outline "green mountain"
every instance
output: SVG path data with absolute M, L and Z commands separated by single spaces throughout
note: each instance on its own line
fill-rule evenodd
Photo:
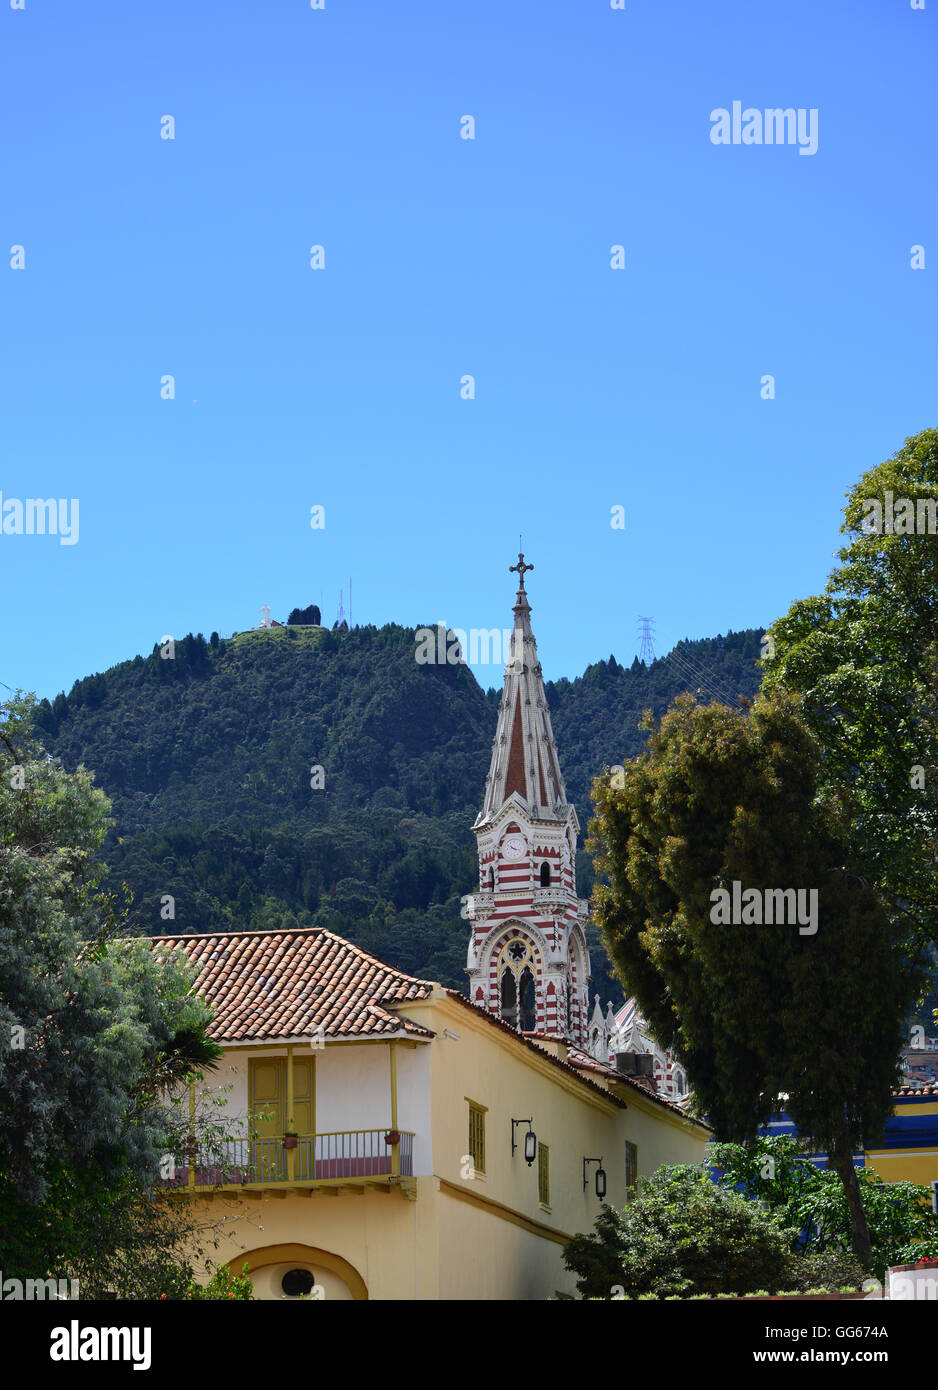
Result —
M 47 747 L 71 769 L 83 762 L 114 802 L 114 828 L 102 852 L 108 888 L 130 887 L 134 921 L 148 934 L 322 924 L 407 971 L 463 988 L 468 924 L 460 917 L 460 899 L 477 885 L 474 840 L 470 828 L 480 806 L 500 692 L 482 689 L 467 666 L 417 664 L 414 630 L 390 625 L 331 632 L 321 628 L 287 627 L 241 634 L 227 640 L 190 635 L 176 643 L 173 658 L 153 652 L 76 682 L 70 693 L 39 704 L 35 718 Z M 638 726 L 645 707 L 660 715 L 680 690 L 700 690 L 702 698 L 752 696 L 758 685 L 759 629 L 705 641 L 685 642 L 649 667 L 599 660 L 578 678 L 545 685 L 567 787 L 585 830 L 590 815 L 589 786 L 596 773 L 640 751 L 644 737 Z M 603 1000 L 622 998 L 594 931 L 590 939 L 595 987 Z M 579 892 L 586 897 L 593 879 L 589 855 L 578 855 Z

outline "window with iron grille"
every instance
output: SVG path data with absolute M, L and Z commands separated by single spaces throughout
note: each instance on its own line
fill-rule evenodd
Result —
M 469 1100 L 469 1153 L 472 1159 L 474 1169 L 479 1172 L 485 1172 L 485 1108 Z
M 629 1141 L 625 1141 L 625 1178 L 626 1188 L 630 1195 L 634 1195 L 638 1174 L 638 1167 L 637 1146 Z
M 549 1157 L 549 1146 L 538 1143 L 538 1182 L 539 1200 L 542 1205 L 550 1206 L 550 1180 Z

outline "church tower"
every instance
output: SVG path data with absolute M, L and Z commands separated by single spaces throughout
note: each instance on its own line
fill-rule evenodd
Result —
M 575 856 L 579 824 L 574 807 L 567 800 L 531 625 L 524 575 L 533 568 L 522 555 L 510 571 L 519 573 L 512 637 L 483 807 L 473 827 L 478 846 L 479 888 L 467 903 L 472 929 L 467 964 L 472 1002 L 523 1032 L 564 1037 L 585 1049 L 588 1037 L 587 998 L 590 966 L 584 931 L 589 905 L 576 897 Z

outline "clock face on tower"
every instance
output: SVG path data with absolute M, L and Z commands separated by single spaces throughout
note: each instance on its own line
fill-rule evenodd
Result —
M 527 852 L 527 843 L 523 836 L 519 835 L 509 835 L 503 843 L 503 854 L 505 858 L 515 860 L 523 858 Z

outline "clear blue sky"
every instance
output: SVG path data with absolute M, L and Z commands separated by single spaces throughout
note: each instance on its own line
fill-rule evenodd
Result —
M 904 0 L 627 0 L 621 13 L 602 0 L 330 0 L 317 12 L 303 0 L 27 0 L 22 12 L 0 7 L 0 343 L 0 488 L 5 498 L 79 497 L 80 542 L 0 534 L 0 680 L 49 695 L 172 634 L 238 630 L 325 596 L 324 619 L 334 620 L 339 588 L 354 576 L 354 621 L 499 626 L 509 623 L 518 532 L 536 568 L 528 583 L 546 676 L 574 675 L 599 656 L 633 657 L 637 613 L 655 615 L 660 652 L 679 639 L 764 623 L 824 583 L 837 542 L 843 494 L 859 474 L 937 420 L 936 369 L 938 0 L 917 12 Z M 742 105 L 818 108 L 819 150 L 711 144 L 710 111 Z M 26 246 L 26 271 L 9 269 L 11 245 Z M 309 528 L 311 505 L 326 506 L 326 530 Z M 626 270 L 609 269 L 612 245 L 625 245 Z M 325 246 L 325 270 L 309 269 L 311 245 Z M 926 246 L 926 270 L 909 269 L 914 244 Z M 762 375 L 775 375 L 776 400 L 760 399 Z M 476 399 L 459 398 L 463 374 L 476 377 Z M 476 140 L 460 139 L 460 117 L 475 117 Z M 176 399 L 160 400 L 162 375 L 175 376 Z M 626 507 L 625 531 L 609 527 L 615 504 Z M 175 117 L 175 140 L 160 139 L 162 116 Z

